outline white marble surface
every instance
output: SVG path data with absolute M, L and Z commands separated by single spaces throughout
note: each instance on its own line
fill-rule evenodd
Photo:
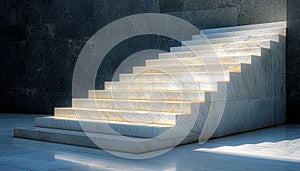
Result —
M 31 170 L 35 171 L 42 170 L 103 170 L 178 170 L 190 171 L 199 170 L 249 170 L 292 171 L 296 171 L 300 170 L 300 126 L 287 125 L 223 138 L 211 140 L 205 144 L 193 144 L 181 146 L 174 149 L 166 154 L 155 158 L 143 160 L 131 160 L 119 158 L 101 150 L 44 142 L 13 138 L 12 137 L 13 128 L 20 126 L 34 126 L 34 115 L 10 115 L 1 114 L 0 119 L 0 170 Z
M 261 48 L 257 47 L 253 47 L 255 48 L 244 48 L 226 49 L 207 50 L 200 51 L 196 51 L 190 52 L 192 51 L 184 52 L 179 52 L 163 53 L 159 54 L 159 59 L 167 59 L 182 58 L 199 57 L 203 58 L 212 57 L 234 56 L 238 56 L 255 55 L 261 55 Z
M 38 117 L 35 121 L 35 126 L 45 128 L 54 128 L 66 130 L 83 131 L 104 134 L 121 135 L 128 136 L 149 137 L 154 137 L 158 136 L 175 125 L 163 125 L 139 123 L 119 122 L 109 121 L 83 120 L 72 119 L 68 118 L 42 117 Z
M 103 109 L 112 109 L 121 110 L 126 109 L 124 110 L 145 111 L 150 111 L 165 112 L 186 113 L 190 113 L 191 111 L 191 103 L 189 102 L 175 101 L 170 101 L 140 100 L 132 100 L 106 99 L 73 99 L 73 102 L 72 107 L 75 108 L 82 108 Z
M 270 43 L 269 39 L 265 40 L 249 41 L 240 42 L 236 42 L 220 44 L 199 45 L 195 45 L 191 46 L 182 44 L 184 45 L 180 47 L 173 47 L 169 50 L 172 52 L 191 51 L 191 50 L 194 51 L 206 50 L 211 49 L 211 50 L 216 49 L 237 48 L 246 48 L 257 47 L 270 48 Z
M 162 80 L 150 81 L 145 78 L 141 81 L 137 80 L 122 82 L 105 82 L 105 90 L 128 91 L 174 91 L 206 91 L 211 93 L 205 94 L 205 104 L 201 104 L 200 115 L 189 122 L 183 122 L 182 118 L 191 118 L 199 112 L 199 108 L 193 109 L 196 104 L 168 102 L 168 103 L 141 101 L 107 100 L 77 99 L 73 100 L 73 108 L 61 109 L 55 109 L 55 116 L 61 117 L 85 119 L 92 119 L 110 121 L 123 121 L 133 123 L 176 124 L 176 128 L 182 127 L 182 130 L 176 129 L 179 134 L 188 128 L 184 126 L 189 126 L 194 129 L 186 133 L 190 133 L 183 143 L 189 143 L 198 141 L 201 133 L 201 139 L 205 138 L 225 136 L 228 135 L 280 124 L 285 122 L 284 114 L 285 108 L 285 83 L 284 70 L 285 66 L 280 66 L 280 62 L 284 61 L 285 39 L 278 34 L 285 34 L 285 28 L 273 28 L 268 28 L 252 30 L 237 30 L 225 32 L 207 34 L 207 37 L 215 39 L 236 36 L 246 37 L 258 34 L 277 34 L 277 37 L 280 42 L 272 42 L 264 40 L 255 42 L 245 41 L 244 43 L 224 44 L 212 45 L 222 49 L 211 50 L 208 46 L 197 46 L 199 51 L 174 52 L 159 54 L 160 61 L 180 58 L 183 59 L 198 59 L 221 56 L 223 59 L 234 56 L 236 57 L 240 55 L 246 57 L 252 55 L 248 64 L 235 63 L 222 65 L 218 64 L 202 65 L 192 64 L 188 65 L 184 64 L 176 66 L 172 63 L 169 65 L 163 65 L 139 67 L 133 67 L 133 73 L 150 76 L 158 74 L 197 72 L 205 72 L 203 71 L 216 72 L 231 71 L 228 82 L 205 81 L 195 82 L 195 80 L 188 81 L 168 81 Z M 48 134 L 44 131 L 43 135 L 37 131 L 33 131 L 34 140 Z M 30 137 L 32 135 L 24 130 L 25 134 Z M 56 137 L 55 130 L 50 131 L 54 133 L 53 137 Z M 50 139 L 42 139 L 48 141 L 54 141 Z M 178 138 L 177 134 L 171 134 Z M 118 151 L 122 151 L 122 149 L 114 149 Z M 65 143 L 61 140 L 56 142 Z M 193 125 L 197 119 L 196 126 Z M 211 104 L 211 110 L 208 108 Z M 197 58 L 196 55 L 201 55 Z M 120 111 L 113 109 L 120 109 Z M 64 138 L 69 141 L 67 137 Z M 162 149 L 158 147 L 155 149 Z
M 190 91 L 208 91 L 208 92 L 217 90 L 217 83 L 207 83 L 203 82 L 198 84 L 195 84 L 195 82 L 141 82 L 131 82 L 133 83 L 127 82 L 105 82 L 105 89 L 108 90 L 150 90 L 154 91 L 161 90 L 168 90 L 183 91 L 181 90 Z
M 259 34 L 248 36 L 237 36 L 231 37 L 217 38 L 209 39 L 209 41 L 205 41 L 201 40 L 201 36 L 195 37 L 197 36 L 193 37 L 196 39 L 188 41 L 183 41 L 182 44 L 184 46 L 200 45 L 204 45 L 208 43 L 213 44 L 222 43 L 226 43 L 243 42 L 254 41 L 263 40 L 270 39 L 268 40 L 276 41 L 278 42 L 279 40 L 278 35 L 280 35 L 276 33 L 274 34 Z
M 95 120 L 114 121 L 118 121 L 142 123 L 168 124 L 176 124 L 176 116 L 181 114 L 186 115 L 182 113 L 164 112 L 145 111 L 123 110 L 100 109 L 70 108 L 56 108 L 55 111 L 55 116 L 58 117 L 71 118 L 84 119 Z
M 250 64 L 251 62 L 251 56 L 249 55 L 247 56 L 233 56 L 219 57 L 199 58 L 195 57 L 191 58 L 182 58 L 168 59 L 150 60 L 146 60 L 146 66 L 165 66 L 172 65 L 170 66 L 187 65 L 191 65 L 218 64 L 218 63 L 223 64 L 229 64 L 246 63 Z
M 284 28 L 266 28 L 268 29 L 261 28 L 263 29 L 247 30 L 243 30 L 230 32 L 214 33 L 206 34 L 204 35 L 208 38 L 219 38 L 233 36 L 249 36 L 257 34 L 273 34 L 275 33 L 286 34 L 286 29 Z M 193 36 L 193 39 L 198 39 L 196 38 L 200 36 L 195 35 L 197 36 Z
M 240 72 L 241 70 L 241 64 L 220 64 L 216 63 L 218 64 L 197 65 L 197 64 L 192 65 L 188 65 L 184 64 L 183 65 L 166 67 L 167 66 L 145 66 L 135 67 L 133 68 L 133 72 L 134 74 L 143 73 L 173 73 L 192 72 L 202 72 L 206 73 L 215 72 Z
M 154 100 L 160 100 L 165 101 L 163 100 L 176 101 L 204 101 L 205 96 L 205 92 L 195 91 L 185 92 L 177 91 L 171 92 L 173 91 L 151 91 L 153 90 L 147 91 L 137 91 L 131 90 L 133 91 L 121 90 L 117 91 L 101 90 L 92 90 L 94 91 L 89 91 L 89 98 L 92 99 L 98 98 L 107 99 L 126 99 L 124 100 L 131 99 Z

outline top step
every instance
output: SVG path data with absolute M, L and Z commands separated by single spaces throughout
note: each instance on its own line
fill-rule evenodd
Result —
M 233 31 L 229 32 L 215 33 L 205 34 L 205 37 L 209 39 L 218 38 L 230 37 L 243 36 L 251 36 L 259 34 L 279 34 L 286 35 L 286 28 L 269 28 L 267 29 L 257 29 L 249 30 Z M 199 39 L 203 38 L 203 36 L 201 35 L 194 35 L 192 40 Z
M 208 29 L 201 30 L 202 33 L 205 34 L 221 33 L 228 32 L 240 31 L 253 30 L 260 29 L 277 28 L 286 28 L 287 26 L 286 22 L 284 21 L 285 22 L 280 22 L 266 23 L 262 24 L 248 25 L 241 26 L 229 27 L 220 28 Z

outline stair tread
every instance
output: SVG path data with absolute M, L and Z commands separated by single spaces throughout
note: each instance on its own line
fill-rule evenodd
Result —
M 224 42 L 220 40 L 236 40 L 234 41 L 230 41 L 229 43 L 239 42 L 243 42 L 254 41 L 251 39 L 256 38 L 258 38 L 253 40 L 258 40 L 262 38 L 265 39 L 265 37 L 268 37 L 268 41 L 269 39 L 270 41 L 275 38 L 278 38 L 275 40 L 278 40 L 279 35 L 282 35 L 279 33 L 270 33 L 268 34 L 257 34 L 249 36 L 248 35 L 236 36 L 227 37 L 215 38 L 209 38 L 205 39 L 209 42 L 206 42 L 209 44 L 217 44 L 224 43 Z M 200 43 L 205 43 L 203 40 L 197 39 L 192 39 L 194 40 L 182 41 L 182 45 L 185 45 L 193 43 L 193 44 Z M 203 44 L 203 45 L 207 45 L 207 44 Z M 228 43 L 227 41 L 226 43 Z M 243 40 L 240 40 L 241 39 Z
M 222 74 L 219 72 L 208 72 L 210 73 L 204 72 L 181 72 L 179 73 L 172 73 L 168 74 L 164 73 L 148 73 L 134 74 L 135 73 L 127 74 L 119 74 L 122 75 L 135 75 L 133 76 L 140 75 L 144 75 L 142 74 L 147 75 L 192 75 L 203 74 L 207 75 L 214 74 Z M 221 72 L 225 74 L 229 74 L 231 72 Z
M 196 91 L 194 90 L 203 91 L 216 91 L 217 89 L 217 82 L 198 82 L 195 84 L 196 82 L 183 82 L 177 81 L 179 82 L 173 81 L 168 81 L 170 82 L 163 81 L 153 82 L 149 81 L 137 82 L 130 82 L 124 81 L 126 82 L 105 82 L 105 89 L 107 90 L 123 89 L 127 89 L 149 90 L 187 90 Z
M 178 93 L 184 92 L 182 93 L 187 92 L 203 93 L 205 93 L 205 91 L 187 90 L 152 90 L 154 91 L 150 90 L 125 90 L 121 89 L 119 90 L 90 90 L 88 91 L 95 92 L 93 91 L 98 92 L 159 92 L 157 93 L 161 92 Z M 158 74 L 160 74 L 159 72 Z
M 174 58 L 162 59 L 164 58 L 158 59 L 146 60 L 146 65 L 147 67 L 156 66 L 164 66 L 168 65 L 168 66 L 187 65 L 206 65 L 210 64 L 212 65 L 221 64 L 219 65 L 228 64 L 234 64 L 251 63 L 252 56 L 255 56 L 253 55 L 247 55 L 243 56 L 230 56 L 210 57 L 205 57 L 201 58 L 197 57 L 188 57 Z
M 205 47 L 206 46 L 213 46 L 211 47 L 220 46 L 236 45 L 247 44 L 251 44 L 262 43 L 266 43 L 270 42 L 270 39 L 262 39 L 264 40 L 259 40 L 253 41 L 255 40 L 249 41 L 239 41 L 224 43 L 207 44 L 193 45 L 185 45 L 183 44 L 182 46 L 174 47 L 171 48 L 180 48 L 184 47 L 191 48 L 191 49 L 195 47 L 195 48 L 203 46 Z
M 164 54 L 174 54 L 189 53 L 198 53 L 207 52 L 222 51 L 220 52 L 224 51 L 228 51 L 241 50 L 254 50 L 261 49 L 261 47 L 247 47 L 245 48 L 226 48 L 222 49 L 210 50 L 202 50 L 198 51 L 198 50 L 191 52 L 190 51 L 184 52 L 173 52 L 161 53 Z M 227 57 L 231 56 L 235 56 L 233 55 L 228 55 Z M 242 55 L 237 55 L 240 56 Z M 205 58 L 207 58 L 206 56 Z
M 171 102 L 175 101 L 180 102 L 184 101 L 189 102 L 199 102 L 201 103 L 205 101 L 205 91 L 158 91 L 146 90 L 142 91 L 138 90 L 120 90 L 116 89 L 115 91 L 109 90 L 90 90 L 89 93 L 89 98 L 92 99 L 115 99 L 132 100 L 130 99 L 137 100 L 148 100 L 167 101 L 171 101 Z
M 212 72 L 210 71 L 217 72 L 225 72 L 223 71 L 230 72 L 240 72 L 241 70 L 241 63 L 236 63 L 238 64 L 209 64 L 205 65 L 193 64 L 177 64 L 169 65 L 168 67 L 164 66 L 139 66 L 133 67 L 133 73 L 157 73 L 157 72 L 162 73 L 166 73 L 164 72 L 171 73 L 178 73 L 191 71 L 192 72 Z
M 87 111 L 108 112 L 125 113 L 142 114 L 151 114 L 155 115 L 153 114 L 160 115 L 175 115 L 173 116 L 184 114 L 188 114 L 190 113 L 185 113 L 167 112 L 151 111 L 134 110 L 118 109 L 102 109 L 86 108 L 73 108 L 71 107 L 67 108 L 61 107 L 56 108 L 54 109 L 63 110 L 76 110 Z
M 128 137 L 120 135 L 107 134 L 95 133 L 90 133 L 89 131 L 88 136 L 90 137 L 102 139 L 114 140 L 118 140 L 136 142 L 142 142 L 150 139 L 155 140 L 155 138 L 150 138 L 132 137 Z M 62 134 L 73 135 L 88 137 L 86 132 L 70 130 L 55 129 L 51 128 L 46 128 L 34 127 L 32 128 L 15 128 L 18 129 L 22 129 L 35 131 L 42 132 L 49 132 Z
M 195 57 L 199 58 L 216 57 L 225 57 L 247 55 L 261 55 L 261 52 L 263 48 L 259 47 L 251 47 L 249 48 L 236 48 L 228 49 L 230 48 L 222 49 L 211 50 L 207 50 L 197 51 L 199 50 L 192 51 L 172 52 L 164 53 L 160 53 L 159 55 L 159 59 L 163 59 L 186 58 L 190 58 Z
M 163 73 L 149 73 L 133 74 L 135 73 L 127 74 L 121 74 L 119 75 L 124 75 L 128 76 L 128 75 L 132 76 L 145 75 L 191 75 L 204 74 L 210 76 L 208 75 L 217 74 L 230 74 L 230 72 L 212 72 L 206 73 L 208 72 L 181 72 L 179 73 L 169 73 L 171 74 L 167 73 L 169 74 Z
M 203 65 L 199 64 L 184 64 L 180 65 L 173 65 L 169 67 L 172 68 L 175 67 L 192 67 L 190 66 L 199 67 L 203 67 L 204 65 L 202 64 Z M 209 67 L 222 66 L 238 66 L 241 64 L 225 64 L 218 63 L 214 64 L 205 64 L 205 66 Z M 165 68 L 169 68 L 165 66 L 135 66 L 132 68 L 161 68 L 161 67 Z
M 129 102 L 131 101 L 136 102 L 147 103 L 156 102 L 167 103 L 182 104 L 182 103 L 185 104 L 190 104 L 190 102 L 184 101 L 173 101 L 163 100 L 165 101 L 161 100 L 154 100 L 148 99 L 150 100 L 135 99 L 131 100 L 131 99 L 126 100 L 124 99 L 97 99 L 81 98 L 74 98 L 71 100 L 87 101 L 104 101 L 102 102 L 108 101 L 125 102 Z
M 166 83 L 170 84 L 171 83 L 176 83 L 189 84 L 196 83 L 193 81 L 194 82 L 188 81 L 161 81 L 159 82 L 153 82 L 153 84 L 162 83 Z M 125 82 L 121 81 L 123 82 L 117 81 L 109 81 L 111 82 L 106 82 L 104 83 L 109 83 L 124 84 L 136 84 L 134 83 L 138 84 L 142 84 L 144 82 L 140 83 L 142 82 L 137 82 L 123 81 Z M 205 81 L 203 84 L 207 84 Z M 201 84 L 201 82 L 198 83 Z M 207 72 L 202 72 L 205 73 Z M 222 73 L 224 72 L 219 72 Z M 164 89 L 163 91 L 165 91 Z M 192 91 L 194 91 L 193 89 Z
M 251 33 L 259 31 L 264 31 L 279 30 L 287 28 L 285 27 L 271 27 L 269 28 L 260 28 L 245 30 L 234 30 L 222 32 L 207 32 L 205 33 L 205 30 L 201 30 L 203 31 L 201 32 L 207 35 L 214 34 L 221 34 L 234 33 L 238 33 L 251 32 Z
M 148 61 L 158 61 L 156 60 L 163 61 L 172 61 L 177 60 L 181 61 L 188 60 L 201 60 L 201 61 L 205 59 L 218 58 L 216 59 L 220 58 L 222 59 L 226 58 L 230 59 L 232 58 L 236 58 L 240 57 L 241 58 L 246 57 L 244 58 L 254 56 L 252 55 L 239 55 L 233 56 L 233 55 L 231 56 L 222 56 L 218 57 L 220 56 L 210 57 L 185 57 L 181 58 L 169 59 L 155 59 L 145 60 Z M 172 51 L 171 53 L 173 53 Z
M 286 34 L 286 28 L 280 27 L 276 28 L 271 28 L 263 29 L 245 30 L 241 30 L 229 32 L 223 32 L 217 33 L 219 32 L 213 33 L 209 33 L 204 35 L 208 38 L 213 38 L 226 37 L 230 37 L 238 35 L 252 35 L 258 33 L 277 33 Z M 194 39 L 200 36 L 198 35 L 196 35 L 192 37 Z

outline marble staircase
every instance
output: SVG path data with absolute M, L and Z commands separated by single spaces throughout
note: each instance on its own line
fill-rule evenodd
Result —
M 35 128 L 17 128 L 13 131 L 15 137 L 82 146 L 127 153 L 139 154 L 172 147 L 182 144 L 196 142 L 204 129 L 208 129 L 204 123 L 209 120 L 210 108 L 215 104 L 225 102 L 224 108 L 220 121 L 210 137 L 218 137 L 284 123 L 285 119 L 285 45 L 286 23 L 282 22 L 201 30 L 201 34 L 193 36 L 192 40 L 182 42 L 182 47 L 172 47 L 169 53 L 159 54 L 159 59 L 146 60 L 146 65 L 133 67 L 133 74 L 121 74 L 119 82 L 105 82 L 105 90 L 90 90 L 88 98 L 72 99 L 72 108 L 55 108 L 54 117 L 48 117 L 36 118 Z

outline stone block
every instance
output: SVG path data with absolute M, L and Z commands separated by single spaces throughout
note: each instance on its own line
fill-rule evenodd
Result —
M 251 104 L 251 100 L 240 100 L 236 101 L 227 101 L 225 106 L 224 113 L 222 114 L 222 118 L 218 126 L 216 131 L 213 136 L 217 137 L 220 136 L 224 135 L 228 135 L 234 132 L 241 132 L 245 131 L 249 128 L 247 124 L 247 120 L 251 119 L 252 120 L 254 119 L 250 117 L 251 115 Z
M 200 82 L 211 82 L 224 81 L 228 81 L 230 80 L 229 76 L 229 72 L 221 72 L 217 73 L 217 72 L 212 73 L 200 72 L 188 72 L 186 73 L 153 73 L 141 74 L 143 73 L 135 74 L 121 74 L 120 77 L 120 81 L 127 82 L 140 82 L 151 81 L 155 82 L 159 81 L 163 81 L 168 82 L 166 81 L 183 82 L 193 82 L 191 81 Z
M 171 83 L 165 82 L 152 82 L 148 83 L 142 82 L 144 83 L 135 82 L 131 83 L 115 82 L 106 82 L 105 85 L 105 89 L 108 90 L 143 90 L 141 91 L 147 90 L 151 90 L 180 91 L 209 91 L 209 92 L 218 90 L 217 89 L 217 84 L 215 83 L 205 83 L 196 84 L 193 82 L 169 82 Z
M 189 102 L 182 102 L 178 101 L 168 102 L 149 100 L 131 100 L 109 99 L 73 99 L 72 106 L 74 108 L 82 108 L 101 109 L 105 109 L 126 110 L 147 111 L 167 112 L 182 113 L 191 113 L 191 103 Z
M 204 73 L 219 72 L 240 72 L 241 70 L 241 64 L 213 64 L 199 65 L 193 64 L 195 65 L 183 65 L 185 64 L 182 65 L 169 67 L 159 66 L 151 66 L 137 67 L 133 67 L 133 72 L 134 74 L 145 73 L 143 74 L 152 73 L 172 73 L 191 72 L 189 73 L 198 72 Z
M 154 100 L 161 101 L 165 100 L 170 101 L 188 101 L 199 102 L 203 102 L 205 97 L 205 93 L 203 92 L 194 91 L 188 92 L 184 92 L 160 91 L 120 91 L 122 90 L 116 91 L 96 90 L 90 90 L 89 93 L 89 98 L 92 99 L 122 99 L 127 100 L 129 99 L 134 100 L 138 99 L 143 100 Z
M 56 118 L 52 117 L 44 117 L 40 118 L 36 118 L 35 122 L 37 127 L 49 128 L 58 129 L 78 131 L 84 131 L 94 133 L 118 135 L 141 137 L 148 138 L 155 137 L 160 135 L 170 128 L 172 126 L 162 125 L 148 124 L 144 124 L 134 125 L 130 123 L 106 121 L 83 120 L 75 119 Z

